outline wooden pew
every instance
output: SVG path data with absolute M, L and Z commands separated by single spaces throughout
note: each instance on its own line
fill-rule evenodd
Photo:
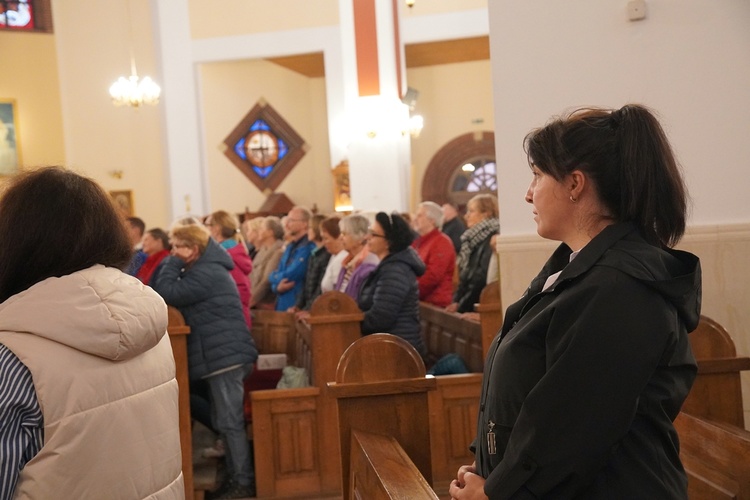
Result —
M 312 386 L 307 388 L 257 391 L 251 393 L 253 408 L 253 438 L 257 493 L 258 498 L 293 497 L 307 497 L 339 494 L 341 490 L 340 455 L 335 401 L 326 393 L 326 382 L 334 380 L 337 365 L 341 356 L 350 344 L 361 337 L 360 325 L 363 315 L 351 298 L 341 292 L 329 292 L 320 296 L 311 307 L 309 319 L 286 331 L 287 346 L 292 345 L 290 359 L 291 364 L 308 366 Z
M 190 332 L 190 328 L 185 323 L 183 316 L 176 308 L 168 306 L 168 321 L 167 332 L 169 336 L 175 360 L 176 370 L 176 377 L 179 389 L 179 421 L 182 458 L 182 466 L 185 488 L 185 499 L 190 500 L 194 499 L 193 482 L 192 441 L 192 432 L 190 410 L 190 401 L 187 356 L 187 336 Z
M 742 402 L 741 381 L 740 372 L 750 369 L 750 357 L 737 357 L 734 343 L 726 330 L 712 319 L 701 315 L 699 326 L 688 337 L 698 365 L 698 375 L 688 397 L 683 406 L 682 411 L 689 414 L 744 428 L 744 411 Z
M 466 362 L 472 374 L 436 376 L 437 389 L 428 394 L 430 416 L 433 484 L 436 491 L 442 494 L 446 492 L 459 467 L 473 462 L 474 458 L 468 447 L 474 439 L 480 398 L 483 363 L 492 341 L 499 331 L 502 323 L 502 312 L 499 283 L 493 282 L 485 287 L 476 308 L 481 320 L 463 319 L 453 313 L 448 313 L 441 309 L 431 308 L 424 320 L 429 331 L 425 335 L 428 352 L 436 359 L 451 352 L 458 352 Z M 472 352 L 467 359 L 461 352 Z M 427 305 L 423 303 L 421 313 L 425 311 Z
M 750 499 L 750 433 L 739 427 L 698 417 L 682 412 L 674 422 L 680 438 L 680 456 L 688 476 L 688 496 L 692 499 L 729 499 L 746 500 Z
M 410 457 L 425 480 L 417 481 L 421 492 L 432 491 L 424 486 L 431 481 L 430 428 L 427 407 L 427 392 L 436 388 L 435 377 L 425 377 L 424 363 L 414 348 L 401 338 L 388 334 L 373 334 L 359 339 L 346 350 L 337 368 L 335 382 L 328 382 L 329 393 L 336 398 L 341 446 L 341 459 L 344 499 L 371 498 L 375 497 L 377 482 L 365 479 L 369 474 L 366 469 L 355 468 L 350 471 L 350 460 L 353 444 L 351 440 L 353 431 L 360 431 L 392 437 L 401 446 L 390 450 L 390 456 L 402 446 L 404 453 Z M 376 462 L 373 468 L 392 471 L 392 465 L 387 462 Z M 402 498 L 425 498 L 414 491 Z M 398 474 L 391 474 L 389 483 L 398 484 Z M 380 498 L 392 498 L 389 493 L 381 492 Z
M 348 498 L 358 498 L 372 500 L 419 498 L 425 500 L 439 500 L 439 498 L 395 438 L 354 430 L 351 436 L 350 486 Z
M 289 359 L 294 359 L 295 353 L 293 339 L 290 335 L 296 325 L 293 313 L 280 312 L 269 310 L 251 309 L 252 319 L 252 335 L 259 353 L 266 354 L 286 353 Z
M 485 286 L 480 297 L 480 301 L 476 306 L 480 319 L 465 319 L 460 315 L 447 312 L 443 309 L 424 302 L 420 303 L 420 322 L 428 353 L 426 359 L 427 364 L 431 365 L 444 355 L 450 353 L 456 353 L 464 360 L 471 373 L 482 373 L 484 360 L 490 344 L 499 331 L 502 324 L 502 307 L 500 297 L 500 288 L 498 282 L 493 282 Z
M 334 402 L 325 389 L 326 383 L 334 380 L 339 358 L 350 344 L 361 337 L 359 327 L 363 315 L 351 298 L 338 292 L 329 292 L 316 299 L 309 319 L 290 326 L 292 315 L 270 311 L 256 311 L 253 335 L 260 346 L 274 346 L 277 351 L 287 352 L 290 364 L 307 367 L 313 387 L 301 389 L 258 391 L 251 393 L 253 405 L 253 438 L 256 460 L 257 493 L 259 498 L 335 494 L 341 492 L 340 457 Z M 446 489 L 459 466 L 473 459 L 468 450 L 476 423 L 481 379 L 481 373 L 472 374 L 440 377 L 436 378 L 438 390 L 429 393 L 430 427 L 442 431 L 433 433 L 433 478 Z M 441 327 L 436 338 L 464 338 L 466 345 L 473 345 L 481 364 L 486 348 L 482 331 L 498 332 L 502 316 L 499 301 L 499 288 L 496 282 L 485 289 L 478 309 L 483 319 L 479 322 L 462 319 L 457 315 L 433 308 L 431 319 Z M 459 342 L 449 341 L 432 347 L 432 351 L 437 357 L 454 351 Z M 463 337 L 455 331 L 463 329 Z M 445 326 L 455 325 L 454 331 Z

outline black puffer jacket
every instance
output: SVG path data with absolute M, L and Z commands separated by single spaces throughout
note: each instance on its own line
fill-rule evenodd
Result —
M 460 271 L 458 287 L 454 293 L 453 301 L 458 304 L 458 313 L 471 312 L 474 310 L 474 305 L 479 302 L 480 296 L 483 289 L 487 283 L 487 277 L 489 265 L 493 252 L 490 242 L 493 235 L 491 234 L 487 238 L 474 248 L 470 255 L 468 264 Z
M 151 285 L 163 298 L 166 303 L 179 309 L 192 332 L 188 337 L 188 362 L 190 380 L 196 380 L 224 368 L 240 364 L 251 364 L 256 361 L 258 353 L 245 321 L 236 285 L 229 272 L 234 266 L 230 255 L 211 238 L 206 250 L 192 266 L 186 269 L 184 261 L 174 256 L 165 258 Z
M 361 328 L 363 335 L 374 333 L 390 333 L 400 337 L 409 342 L 423 356 L 427 353 L 421 334 L 419 315 L 418 283 L 416 278 L 424 273 L 425 265 L 411 247 L 406 249 L 386 256 L 369 276 L 363 285 L 359 296 L 358 305 L 365 315 Z

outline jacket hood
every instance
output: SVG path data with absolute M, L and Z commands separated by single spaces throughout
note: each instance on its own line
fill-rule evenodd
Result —
M 207 246 L 205 251 L 199 258 L 200 261 L 206 263 L 217 263 L 228 270 L 232 270 L 234 268 L 234 264 L 228 252 L 217 243 L 213 238 L 209 238 Z
M 36 335 L 62 344 L 89 354 L 112 360 L 123 360 L 132 358 L 154 347 L 166 333 L 167 321 L 167 306 L 158 294 L 135 278 L 115 269 L 96 265 L 90 268 L 57 278 L 49 278 L 10 298 L 0 305 L 0 330 Z
M 629 223 L 621 223 L 607 227 L 586 246 L 570 265 L 572 271 L 581 265 L 587 266 L 587 261 L 601 257 L 595 265 L 613 267 L 625 273 L 658 293 L 674 306 L 689 332 L 696 328 L 700 317 L 701 301 L 701 269 L 698 257 L 688 252 L 671 249 L 662 249 L 649 244 L 641 237 L 635 226 Z
M 400 262 L 409 266 L 417 276 L 423 275 L 427 267 L 412 247 L 409 247 L 403 250 L 386 256 L 380 263 L 381 266 Z

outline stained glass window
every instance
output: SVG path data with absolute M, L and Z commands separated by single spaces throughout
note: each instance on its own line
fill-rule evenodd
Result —
M 0 28 L 19 30 L 33 30 L 35 27 L 35 12 L 33 6 L 29 0 L 20 0 L 14 1 L 4 0 L 0 0 Z
M 290 125 L 265 101 L 259 101 L 227 137 L 224 142 L 227 147 L 223 153 L 250 180 L 261 190 L 274 190 L 304 155 L 308 147 Z

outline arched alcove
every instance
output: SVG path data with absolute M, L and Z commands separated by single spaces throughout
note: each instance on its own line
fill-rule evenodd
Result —
M 494 132 L 484 132 L 466 133 L 446 143 L 432 158 L 424 174 L 421 193 L 423 201 L 428 200 L 441 204 L 449 202 L 455 203 L 460 206 L 465 203 L 461 196 L 455 196 L 453 188 L 453 184 L 463 164 L 479 161 L 483 165 L 491 161 L 494 166 L 495 154 L 495 147 Z M 496 188 L 494 191 L 483 190 L 478 192 L 496 192 Z

